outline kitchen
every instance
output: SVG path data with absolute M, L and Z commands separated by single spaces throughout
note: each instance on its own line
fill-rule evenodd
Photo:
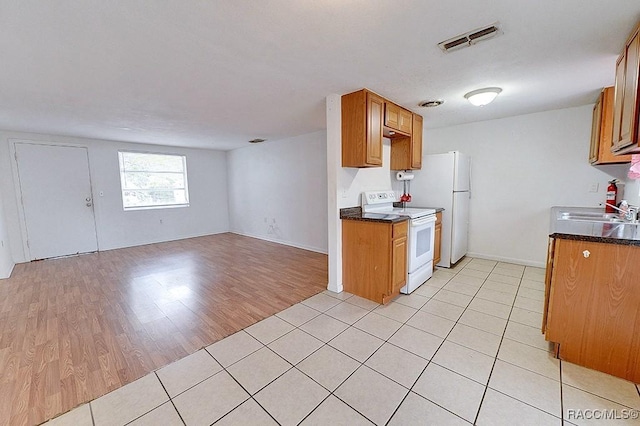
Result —
M 579 90 L 584 96 L 574 104 L 556 104 L 539 108 L 534 103 L 530 110 L 513 108 L 517 113 L 495 113 L 513 94 L 505 83 L 504 91 L 493 104 L 478 110 L 464 109 L 460 114 L 470 117 L 471 121 L 433 127 L 429 124 L 441 114 L 434 111 L 433 117 L 414 106 L 428 94 L 421 94 L 414 102 L 412 95 L 390 94 L 383 83 L 371 84 L 362 76 L 323 94 L 336 93 L 326 98 L 326 134 L 322 124 L 313 132 L 278 138 L 261 145 L 231 150 L 226 155 L 230 211 L 230 229 L 239 233 L 329 252 L 329 290 L 340 290 L 341 278 L 339 208 L 359 206 L 361 193 L 368 190 L 393 189 L 401 193 L 402 188 L 389 168 L 392 142 L 383 140 L 383 167 L 369 170 L 344 169 L 340 166 L 339 99 L 341 95 L 366 86 L 389 97 L 424 116 L 424 154 L 458 151 L 468 154 L 473 160 L 473 195 L 471 199 L 469 257 L 544 268 L 549 230 L 549 208 L 555 205 L 596 206 L 603 201 L 607 182 L 614 177 L 626 182 L 625 193 L 631 204 L 638 205 L 638 183 L 626 178 L 628 166 L 618 165 L 592 167 L 587 162 L 593 103 L 600 88 L 614 83 L 610 70 L 598 77 L 598 83 L 586 85 Z M 7 232 L 3 222 L 3 241 L 6 233 L 13 233 L 11 240 L 20 240 L 15 203 L 8 200 L 12 197 L 10 153 L 6 147 L 10 138 L 23 137 L 29 129 L 21 128 L 15 133 L 3 132 L 3 205 L 11 225 Z M 477 79 L 467 87 L 455 89 L 456 97 L 465 103 L 462 94 L 479 87 L 504 84 L 485 77 Z M 252 185 L 264 185 L 264 189 L 273 191 L 277 184 L 282 184 L 277 191 L 283 197 L 274 202 L 263 199 L 259 191 L 251 192 Z M 510 39 L 508 25 L 502 37 L 473 46 L 467 52 L 488 52 L 492 43 Z M 609 69 L 626 35 L 620 35 L 607 46 Z M 449 66 L 464 55 L 464 50 L 441 57 Z M 458 30 L 463 31 L 485 23 L 469 18 Z M 486 392 L 495 401 L 501 401 L 504 395 L 490 389 Z M 444 281 L 448 271 L 444 270 L 434 276 L 432 283 Z M 446 101 L 444 107 L 458 103 L 457 98 L 442 95 Z M 29 136 L 40 133 L 55 135 L 54 131 L 35 128 Z M 553 76 L 545 75 L 550 92 L 555 89 Z M 265 180 L 264 158 L 273 166 Z M 419 406 L 418 400 L 412 392 L 406 401 Z M 52 140 L 71 143 L 79 141 L 51 136 Z M 470 266 L 479 267 L 478 271 L 489 266 L 479 261 Z M 329 227 L 328 240 L 326 232 L 317 232 L 327 222 Z M 623 22 L 630 27 L 635 16 Z M 290 174 L 300 179 L 292 184 Z M 484 69 L 483 75 L 491 74 L 492 69 Z M 479 53 L 470 53 L 477 62 Z M 336 404 L 333 395 L 327 403 Z M 307 175 L 309 168 L 317 174 Z M 454 35 L 447 31 L 443 38 Z M 447 413 L 455 410 L 448 406 Z

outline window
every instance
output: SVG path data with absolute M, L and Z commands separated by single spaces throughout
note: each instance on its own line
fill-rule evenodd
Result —
M 188 194 L 186 164 L 186 157 L 181 155 L 158 154 L 134 152 L 121 152 L 119 154 L 119 160 L 123 205 L 125 210 L 148 208 L 157 208 L 189 205 Z

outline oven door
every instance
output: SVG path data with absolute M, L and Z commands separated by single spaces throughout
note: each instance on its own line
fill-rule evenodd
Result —
M 408 271 L 410 274 L 433 259 L 434 239 L 436 216 L 434 215 L 427 216 L 411 220 L 408 244 Z

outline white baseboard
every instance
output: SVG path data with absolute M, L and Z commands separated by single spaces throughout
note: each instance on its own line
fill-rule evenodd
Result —
M 289 246 L 302 249 L 319 253 L 324 254 L 328 254 L 327 250 L 288 241 L 286 241 L 270 238 L 263 236 L 231 230 L 229 232 L 240 235 L 272 242 Z
M 519 259 L 499 256 L 489 255 L 478 253 L 474 253 L 470 252 L 466 255 L 473 258 L 476 258 L 490 260 L 503 262 L 535 267 L 543 268 L 547 267 L 545 262 L 538 262 L 530 260 Z
M 10 277 L 15 266 L 15 263 L 11 263 L 9 268 L 0 275 L 0 279 L 5 279 L 10 278 Z

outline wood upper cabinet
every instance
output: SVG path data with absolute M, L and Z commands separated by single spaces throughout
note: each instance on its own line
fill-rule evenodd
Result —
M 593 165 L 620 163 L 626 163 L 631 161 L 631 155 L 616 155 L 612 153 L 613 117 L 614 87 L 608 87 L 603 89 L 593 109 L 592 128 L 589 162 Z
M 342 220 L 343 261 L 343 286 L 346 291 L 379 303 L 385 303 L 399 294 L 400 288 L 406 284 L 407 270 L 407 239 L 408 221 L 395 223 L 370 221 Z
M 556 354 L 564 360 L 613 375 L 636 383 L 640 382 L 640 316 L 637 311 L 640 304 L 640 247 L 635 246 L 563 239 L 558 238 L 550 244 L 547 274 L 545 309 L 543 315 L 543 330 L 546 340 L 556 343 Z
M 613 151 L 618 154 L 640 152 L 640 142 L 638 132 L 638 125 L 640 120 L 639 111 L 639 104 L 640 100 L 638 80 L 640 76 L 640 23 L 632 33 L 626 43 L 623 51 L 616 64 L 616 72 L 613 133 Z
M 436 215 L 436 220 L 434 234 L 434 252 L 433 267 L 435 271 L 436 264 L 440 262 L 441 258 L 441 252 L 442 230 L 442 212 L 438 212 Z
M 342 96 L 342 167 L 378 167 L 382 165 L 382 149 L 383 127 L 384 99 L 374 93 L 363 89 L 363 90 Z
M 395 104 L 366 89 L 342 96 L 342 166 L 362 168 L 367 167 L 382 167 L 383 137 L 391 138 L 391 162 L 390 169 L 395 170 L 421 169 L 422 151 L 422 117 Z
M 423 120 L 422 116 L 413 113 L 412 140 L 411 169 L 421 169 L 422 161 L 423 130 Z
M 412 131 L 411 136 L 397 136 L 392 140 L 391 151 L 391 161 L 390 170 L 417 170 L 421 169 L 422 161 L 423 125 L 423 118 L 417 114 L 412 114 Z
M 386 101 L 385 104 L 385 114 L 384 125 L 396 131 L 400 131 L 410 136 L 412 127 L 412 112 L 400 107 L 392 102 Z

